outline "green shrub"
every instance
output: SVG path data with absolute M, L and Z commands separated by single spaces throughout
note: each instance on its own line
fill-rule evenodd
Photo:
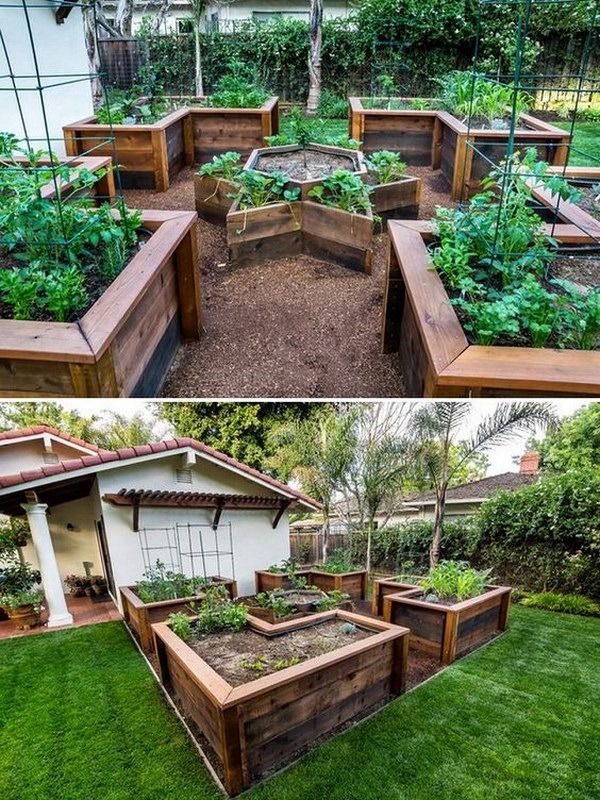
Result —
M 320 117 L 326 119 L 338 119 L 345 118 L 348 113 L 348 102 L 346 98 L 338 95 L 332 91 L 324 88 L 321 92 L 320 100 L 317 112 Z
M 600 604 L 582 595 L 576 594 L 561 594 L 553 592 L 544 592 L 540 593 L 525 594 L 519 602 L 525 606 L 545 610 L 585 616 L 600 616 Z

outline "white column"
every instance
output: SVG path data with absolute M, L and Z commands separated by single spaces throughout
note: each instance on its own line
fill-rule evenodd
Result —
M 47 519 L 46 511 L 48 506 L 42 503 L 22 504 L 27 516 L 30 530 L 41 574 L 42 582 L 49 613 L 48 628 L 57 627 L 73 624 L 73 618 L 67 607 L 62 582 L 60 576 Z

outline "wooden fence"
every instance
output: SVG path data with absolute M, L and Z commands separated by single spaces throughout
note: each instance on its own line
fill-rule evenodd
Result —
M 303 564 L 314 563 L 321 563 L 323 560 L 323 532 L 317 530 L 300 533 L 290 533 L 289 537 L 290 541 L 290 554 L 293 559 Z M 350 548 L 351 538 L 347 533 L 334 533 L 329 533 L 328 542 L 328 550 L 330 554 L 336 550 Z
M 99 39 L 98 44 L 101 69 L 106 85 L 119 89 L 128 90 L 136 83 L 140 69 L 147 64 L 148 56 L 147 42 L 133 38 L 127 39 Z

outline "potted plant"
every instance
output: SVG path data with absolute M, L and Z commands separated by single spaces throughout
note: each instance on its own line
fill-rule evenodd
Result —
M 101 575 L 95 575 L 91 577 L 91 584 L 93 591 L 96 596 L 103 596 L 107 594 L 107 582 L 105 577 Z
M 91 586 L 90 580 L 87 576 L 83 576 L 74 574 L 70 574 L 65 577 L 64 582 L 68 588 L 72 596 L 77 597 L 85 596 L 87 588 Z
M 0 194 L 3 200 L 0 234 L 0 358 L 11 364 L 0 390 L 0 395 L 106 396 L 153 395 L 159 388 L 181 339 L 200 337 L 199 279 L 196 264 L 195 213 L 131 211 L 120 201 L 115 209 L 106 203 L 96 207 L 90 198 L 77 196 L 66 204 L 59 197 L 45 198 L 40 191 L 38 173 L 22 165 L 14 170 L 0 170 Z M 19 146 L 15 137 L 0 137 L 0 156 Z M 71 182 L 73 192 L 95 177 L 81 172 Z
M 371 201 L 375 212 L 383 220 L 398 218 L 418 218 L 421 189 L 421 179 L 406 175 L 406 165 L 398 153 L 386 150 L 373 152 L 365 161 L 367 172 L 366 183 L 372 187 Z
M 40 623 L 40 615 L 42 610 L 43 592 L 38 590 L 29 590 L 0 596 L 0 603 L 7 613 L 11 621 L 20 629 L 27 630 Z
M 229 151 L 218 156 L 214 156 L 212 160 L 202 165 L 194 175 L 195 206 L 199 216 L 203 219 L 210 222 L 223 225 L 233 202 L 233 198 L 238 190 L 237 177 L 242 169 L 241 156 L 238 152 Z

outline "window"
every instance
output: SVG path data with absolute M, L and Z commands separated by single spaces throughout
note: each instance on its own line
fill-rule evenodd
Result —
M 179 18 L 176 20 L 177 30 L 177 34 L 186 34 L 193 33 L 193 20 L 188 17 L 186 18 Z
M 268 22 L 277 17 L 283 17 L 299 19 L 305 21 L 309 21 L 309 13 L 302 11 L 252 11 L 252 20 L 255 22 Z

